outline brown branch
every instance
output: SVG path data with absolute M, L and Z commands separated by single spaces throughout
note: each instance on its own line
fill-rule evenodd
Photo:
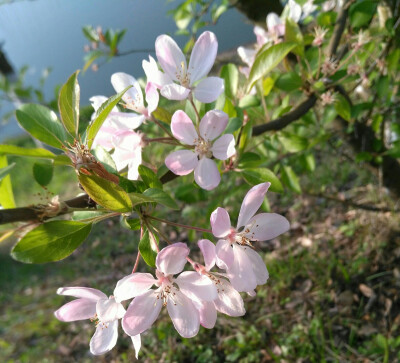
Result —
M 280 117 L 267 123 L 253 127 L 252 134 L 256 136 L 268 131 L 276 131 L 280 130 L 284 128 L 293 122 L 297 120 L 307 113 L 315 104 L 318 98 L 313 94 L 312 94 L 303 102 L 296 108 Z
M 335 56 L 342 36 L 345 29 L 348 13 L 348 8 L 349 2 L 348 2 L 344 4 L 343 5 L 338 15 L 338 16 L 333 32 L 333 34 L 328 47 L 328 56 L 331 57 Z

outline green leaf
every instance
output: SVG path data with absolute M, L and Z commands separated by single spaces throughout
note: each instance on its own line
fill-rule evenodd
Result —
M 129 192 L 129 196 L 133 206 L 146 203 L 153 203 L 156 201 L 149 197 L 148 197 L 142 194 L 134 192 L 130 193 Z
M 350 105 L 346 99 L 341 95 L 340 94 L 336 94 L 335 109 L 339 116 L 341 116 L 344 120 L 349 121 L 351 120 L 351 109 Z
M 293 153 L 301 151 L 307 149 L 309 145 L 309 140 L 306 138 L 299 136 L 295 134 L 290 134 L 292 135 L 288 135 L 279 137 L 279 141 L 283 144 L 284 147 L 288 152 Z
M 139 251 L 144 260 L 149 266 L 154 268 L 157 254 L 156 243 L 158 243 L 159 242 L 154 240 L 154 234 L 150 235 L 148 230 L 147 229 L 144 233 L 142 238 L 139 243 Z
M 173 198 L 168 194 L 162 190 L 154 188 L 150 188 L 143 192 L 143 196 L 147 197 L 152 199 L 152 201 L 163 205 L 172 209 L 179 210 L 179 207 Z
M 54 167 L 52 162 L 47 162 L 44 161 L 40 162 L 36 162 L 33 166 L 33 175 L 36 181 L 42 186 L 47 186 L 50 182 L 52 180 Z
M 111 173 L 117 173 L 117 168 L 115 163 L 111 156 L 102 146 L 98 145 L 97 145 L 95 149 L 92 150 L 93 155 L 97 158 L 96 159 L 102 163 L 107 171 Z
M 252 123 L 250 122 L 248 122 L 242 129 L 241 135 L 239 143 L 239 155 L 242 154 L 245 149 L 248 142 L 251 138 L 252 134 Z
M 247 169 L 243 170 L 241 174 L 247 183 L 251 185 L 255 185 L 266 182 L 270 182 L 271 184 L 269 190 L 275 192 L 281 193 L 283 190 L 282 184 L 275 174 L 270 170 L 266 168 L 256 168 L 252 169 Z
M 253 95 L 247 95 L 245 96 L 239 100 L 238 106 L 241 108 L 245 108 L 254 107 L 258 106 L 260 103 L 260 99 L 257 97 Z
M 247 92 L 249 92 L 255 83 L 260 79 L 268 74 L 272 70 L 285 58 L 287 54 L 298 45 L 294 43 L 278 43 L 280 44 L 273 45 L 265 49 L 265 51 L 263 47 L 257 55 L 250 72 L 247 88 Z
M 104 216 L 107 212 L 99 210 L 100 211 L 87 211 L 83 210 L 85 211 L 77 211 L 73 212 L 71 219 L 75 221 L 88 220 L 93 220 L 101 216 Z
M 263 161 L 258 153 L 248 152 L 246 152 L 241 155 L 238 165 L 238 167 L 242 169 L 246 169 L 257 168 Z
M 284 183 L 286 185 L 292 190 L 297 193 L 301 194 L 301 188 L 298 177 L 290 166 L 283 166 L 282 171 L 282 180 Z
M 71 162 L 69 158 L 65 155 L 56 155 L 49 151 L 45 149 L 39 148 L 25 148 L 17 146 L 11 145 L 0 145 L 0 155 L 10 155 L 30 157 L 42 159 L 49 159 L 54 161 L 54 165 L 69 165 Z
M 275 86 L 280 89 L 286 92 L 290 92 L 299 89 L 302 85 L 302 80 L 300 76 L 297 73 L 293 72 L 289 72 L 281 75 L 275 82 Z
M 47 144 L 56 148 L 62 149 L 62 145 L 64 145 L 68 142 L 73 142 L 72 138 L 66 134 L 62 123 L 58 120 L 57 116 L 53 111 L 46 107 L 38 104 L 23 104 L 16 112 L 16 117 L 20 125 L 28 132 L 37 139 Z
M 79 73 L 79 69 L 76 72 L 71 75 L 66 83 L 61 87 L 58 100 L 58 105 L 61 118 L 65 128 L 72 135 L 77 137 L 78 133 L 79 121 L 79 112 L 80 92 L 80 88 L 77 79 Z
M 230 118 L 227 126 L 224 132 L 224 134 L 232 134 L 239 129 L 242 125 L 243 121 L 241 118 L 235 117 L 234 118 Z
M 91 65 L 95 60 L 101 57 L 106 54 L 101 50 L 95 50 L 91 51 L 84 56 L 84 59 L 85 63 L 83 68 L 83 72 L 87 72 L 86 71 Z
M 377 2 L 368 0 L 362 1 L 357 2 L 350 6 L 349 12 L 350 22 L 353 28 L 358 28 L 366 25 L 369 23 L 376 12 Z
M 169 111 L 164 108 L 158 106 L 156 110 L 152 112 L 152 117 L 153 115 L 156 119 L 161 121 L 167 124 L 170 124 L 171 122 L 172 115 Z
M 0 205 L 4 208 L 15 208 L 16 206 L 13 193 L 12 188 L 11 176 L 9 174 L 5 176 L 4 176 L 2 180 L 0 182 Z M 8 165 L 7 157 L 5 156 L 0 155 L 0 168 L 6 168 Z
M 7 166 L 3 167 L 0 168 L 0 181 L 11 172 L 11 171 L 16 164 L 14 163 L 11 164 Z
M 102 206 L 107 209 L 117 212 L 130 212 L 132 209 L 132 204 L 130 199 L 127 193 L 119 186 L 112 182 L 94 175 L 89 176 L 84 174 L 79 174 L 79 180 L 82 186 L 91 198 L 98 204 Z
M 44 263 L 58 261 L 67 257 L 87 238 L 91 230 L 91 224 L 72 221 L 55 220 L 45 223 L 28 232 L 13 248 L 11 252 L 12 257 L 20 262 L 29 263 Z
M 296 54 L 303 58 L 304 54 L 304 41 L 302 33 L 297 23 L 296 23 L 292 20 L 289 18 L 286 19 L 285 32 L 285 41 L 290 42 L 297 43 L 297 45 L 292 51 Z
M 128 225 L 131 230 L 139 230 L 141 226 L 141 220 L 139 219 L 125 219 L 126 224 Z
M 230 63 L 225 65 L 221 68 L 220 76 L 224 79 L 225 85 L 225 95 L 231 99 L 232 101 L 236 98 L 239 80 L 239 72 L 236 66 L 235 65 Z
M 87 130 L 87 145 L 90 150 L 94 140 L 94 139 L 101 127 L 104 122 L 111 111 L 118 103 L 127 90 L 133 86 L 129 86 L 119 93 L 111 97 L 100 106 L 96 113 L 95 118 L 89 126 Z
M 143 181 L 146 185 L 146 186 L 150 188 L 154 188 L 163 189 L 163 185 L 155 173 L 149 168 L 143 165 L 140 165 L 138 169 L 140 175 Z

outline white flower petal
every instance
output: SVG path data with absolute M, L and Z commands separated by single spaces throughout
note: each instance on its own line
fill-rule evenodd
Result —
M 233 247 L 233 253 L 234 255 L 233 262 L 227 271 L 228 273 L 228 277 L 232 285 L 238 292 L 242 292 L 251 291 L 255 289 L 257 285 L 257 280 L 254 272 L 252 266 L 252 262 L 245 251 L 250 247 L 239 246 L 235 244 Z
M 90 350 L 93 355 L 101 355 L 106 353 L 110 351 L 116 344 L 118 337 L 118 319 L 106 325 L 108 326 L 106 327 L 101 324 L 98 325 L 94 334 L 90 342 Z
M 227 125 L 229 117 L 225 112 L 218 110 L 212 110 L 207 112 L 201 120 L 199 127 L 199 131 L 201 136 L 206 140 L 213 140 L 223 133 Z
M 84 298 L 91 299 L 96 301 L 100 299 L 108 298 L 104 293 L 96 289 L 85 287 L 62 287 L 57 290 L 57 295 L 71 296 L 79 298 Z
M 196 140 L 198 139 L 198 135 L 193 123 L 193 122 L 185 112 L 181 110 L 177 110 L 173 115 L 171 119 L 171 131 L 175 138 L 184 143 L 188 145 L 194 145 Z
M 194 177 L 197 184 L 202 188 L 206 190 L 211 190 L 215 188 L 219 185 L 221 178 L 220 173 L 216 164 L 213 160 L 203 157 L 198 163 L 194 170 Z
M 158 89 L 162 88 L 162 86 L 169 84 L 173 82 L 171 78 L 166 74 L 162 72 L 159 70 L 156 62 L 153 57 L 149 56 L 149 61 L 143 60 L 142 65 L 146 75 L 148 84 L 149 83 L 154 83 Z
M 125 315 L 122 321 L 122 325 L 124 332 L 130 336 L 134 336 L 139 334 L 149 329 L 154 322 L 157 318 L 159 314 L 162 307 L 162 299 L 157 297 L 158 295 L 156 291 L 150 290 L 145 293 L 134 298 L 129 306 Z
M 244 229 L 250 232 L 246 233 L 246 237 L 253 241 L 255 240 L 259 240 L 263 241 L 272 239 L 289 230 L 290 226 L 288 220 L 284 217 L 278 214 L 272 213 L 262 213 L 258 214 L 249 220 Z
M 237 226 L 238 229 L 243 226 L 247 224 L 250 219 L 257 211 L 260 207 L 263 202 L 265 195 L 267 191 L 270 186 L 269 182 L 265 183 L 262 183 L 255 186 L 250 189 L 243 200 L 239 214 Z
M 210 221 L 212 229 L 213 235 L 219 238 L 222 238 L 227 236 L 231 231 L 231 223 L 230 218 L 228 213 L 224 208 L 218 207 L 217 209 L 213 211 L 210 217 Z
M 218 299 L 214 300 L 214 304 L 217 310 L 227 315 L 232 316 L 241 316 L 245 314 L 245 310 L 243 300 L 239 293 L 237 292 L 229 282 L 222 278 L 221 277 L 218 289 Z
M 97 302 L 96 307 L 96 311 L 99 319 L 102 323 L 106 323 L 111 322 L 115 320 L 121 319 L 125 314 L 125 310 L 121 303 L 117 302 L 113 296 L 108 299 L 102 299 Z
M 206 76 L 209 72 L 214 64 L 217 53 L 218 48 L 218 44 L 217 39 L 214 33 L 208 31 L 204 31 L 197 40 L 193 48 L 189 63 L 188 73 L 190 74 L 190 85 L 191 85 L 198 80 Z
M 265 263 L 261 257 L 257 252 L 250 248 L 247 248 L 246 251 L 247 255 L 252 263 L 252 268 L 256 277 L 257 285 L 262 285 L 266 283 L 269 277 L 269 274 L 267 269 Z
M 215 307 L 213 302 L 207 301 L 203 301 L 201 302 L 196 302 L 194 303 L 199 312 L 200 318 L 200 324 L 204 327 L 208 329 L 212 329 L 215 325 L 217 318 L 217 311 Z
M 236 154 L 235 145 L 235 139 L 233 135 L 231 134 L 225 134 L 215 141 L 211 149 L 214 157 L 221 160 L 225 160 L 231 157 Z
M 143 96 L 142 91 L 138 82 L 134 77 L 130 75 L 123 72 L 116 72 L 111 77 L 111 82 L 116 92 L 118 93 L 122 91 L 129 86 L 133 86 L 126 91 L 122 97 L 122 99 L 126 104 L 128 108 L 135 110 L 142 110 L 144 107 Z
M 137 360 L 138 359 L 138 355 L 141 348 L 141 337 L 139 333 L 138 335 L 132 336 L 131 337 L 132 342 L 134 347 L 135 352 L 135 356 Z
M 170 100 L 174 100 L 178 101 L 183 100 L 187 98 L 191 90 L 183 86 L 176 84 L 172 83 L 166 85 L 161 88 L 161 95 Z
M 156 55 L 159 62 L 162 68 L 169 76 L 172 80 L 177 80 L 176 73 L 181 71 L 182 69 L 186 70 L 186 61 L 185 57 L 180 49 L 174 40 L 170 37 L 166 35 L 161 35 L 157 37 L 155 44 Z
M 195 98 L 199 101 L 205 103 L 210 103 L 215 101 L 224 90 L 224 82 L 222 78 L 216 77 L 208 77 L 201 80 L 196 86 L 193 92 Z
M 81 299 L 74 300 L 65 304 L 60 308 L 54 312 L 55 317 L 59 320 L 64 322 L 68 322 L 89 319 L 95 316 L 96 312 L 96 300 L 89 299 L 85 298 L 79 298 Z
M 179 287 L 180 291 L 188 297 L 193 300 L 202 301 L 214 301 L 217 297 L 217 291 L 215 286 L 209 278 L 194 271 L 185 271 L 180 274 L 175 280 Z
M 176 290 L 173 300 L 170 297 L 168 300 L 167 309 L 175 328 L 181 336 L 185 338 L 189 338 L 193 337 L 198 334 L 200 322 L 199 312 L 194 305 L 191 300 L 182 293 L 180 291 Z
M 133 273 L 119 280 L 114 290 L 114 295 L 117 301 L 124 301 L 132 298 L 142 294 L 151 288 L 157 281 L 151 274 L 147 273 Z
M 165 161 L 165 163 L 169 170 L 171 170 L 174 174 L 179 175 L 186 175 L 192 172 L 198 163 L 198 159 L 196 154 L 192 151 L 188 150 L 178 150 L 168 155 Z
M 216 249 L 215 244 L 214 244 L 210 241 L 207 239 L 203 239 L 198 241 L 198 246 L 200 249 L 203 255 L 205 263 L 205 266 L 208 271 L 215 265 L 216 257 Z
M 187 261 L 186 259 L 190 251 L 186 244 L 186 243 L 179 242 L 168 246 L 164 248 L 157 254 L 156 261 L 156 265 L 157 269 L 166 275 L 172 275 L 180 273 L 183 269 Z
M 234 261 L 234 253 L 233 249 L 231 245 L 228 241 L 224 240 L 219 240 L 217 243 L 216 247 L 217 261 L 217 266 L 221 268 L 222 269 L 228 269 L 233 265 Z

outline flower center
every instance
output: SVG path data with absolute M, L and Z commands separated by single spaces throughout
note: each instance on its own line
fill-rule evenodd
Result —
M 180 67 L 177 67 L 175 75 L 180 84 L 185 87 L 188 88 L 190 87 L 190 72 L 187 72 L 187 70 L 184 62 L 182 61 L 180 65 Z
M 212 156 L 211 146 L 211 142 L 207 140 L 207 141 L 200 137 L 197 139 L 195 141 L 195 152 L 199 155 L 200 159 L 204 157 L 211 158 Z
M 91 318 L 90 317 L 90 321 L 94 324 L 96 328 L 99 327 L 102 329 L 108 328 L 108 323 L 104 323 L 100 321 L 98 316 L 97 313 Z
M 168 301 L 171 301 L 174 305 L 178 305 L 177 304 L 175 300 L 175 297 L 177 289 L 171 284 L 165 284 L 158 290 L 157 291 L 157 300 L 161 299 L 164 307 L 167 306 Z

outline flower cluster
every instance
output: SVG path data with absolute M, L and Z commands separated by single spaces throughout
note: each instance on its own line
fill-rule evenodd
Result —
M 185 243 L 177 242 L 162 249 L 157 255 L 155 277 L 148 273 L 133 273 L 118 281 L 112 296 L 108 297 L 100 291 L 85 287 L 66 287 L 58 289 L 57 294 L 72 296 L 79 299 L 67 303 L 54 313 L 59 320 L 67 322 L 88 319 L 95 323 L 96 331 L 90 342 L 90 349 L 93 355 L 103 354 L 111 350 L 116 344 L 118 336 L 118 320 L 122 319 L 122 327 L 125 333 L 131 337 L 137 356 L 141 346 L 140 335 L 149 329 L 158 317 L 162 308 L 166 308 L 175 328 L 182 337 L 191 338 L 197 334 L 201 325 L 211 330 L 215 325 L 218 312 L 235 317 L 245 315 L 244 302 L 239 292 L 246 292 L 251 295 L 255 295 L 255 287 L 266 283 L 269 275 L 263 260 L 254 249 L 252 241 L 266 240 L 274 238 L 288 230 L 289 224 L 285 217 L 272 213 L 255 214 L 262 204 L 270 183 L 262 183 L 250 189 L 243 201 L 240 211 L 236 228 L 231 227 L 229 215 L 225 209 L 217 208 L 211 215 L 212 232 L 218 240 L 216 245 L 205 238 L 197 242 L 204 258 L 204 265 L 189 258 L 190 250 Z M 183 271 L 188 261 L 192 266 L 194 271 Z M 122 302 L 132 299 L 126 311 Z M 211 271 L 216 265 L 225 272 Z

